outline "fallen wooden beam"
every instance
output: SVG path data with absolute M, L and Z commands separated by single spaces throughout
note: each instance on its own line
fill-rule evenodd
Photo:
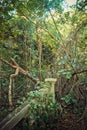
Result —
M 3 120 L 0 124 L 0 130 L 11 130 L 14 126 L 18 124 L 18 122 L 24 118 L 25 117 L 30 105 L 29 106 L 29 102 L 26 102 L 18 108 L 16 109 Z

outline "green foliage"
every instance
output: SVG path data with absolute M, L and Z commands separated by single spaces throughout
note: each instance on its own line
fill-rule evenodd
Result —
M 55 77 L 61 80 L 58 81 L 59 85 L 56 87 L 60 88 L 58 97 L 61 95 L 61 101 L 70 109 L 74 106 L 74 110 L 79 113 L 81 107 L 81 103 L 82 102 L 78 103 L 81 97 L 78 93 L 81 91 L 84 98 L 85 96 L 82 92 L 86 90 L 87 79 L 87 75 L 85 72 L 87 71 L 87 41 L 86 43 L 87 35 L 87 22 L 86 5 L 86 1 L 77 0 L 77 4 L 75 8 L 74 7 L 70 10 L 64 12 L 62 8 L 62 0 L 11 0 L 5 1 L 7 0 L 0 0 L 0 21 L 1 25 L 0 30 L 0 58 L 3 58 L 10 62 L 10 57 L 14 58 L 19 65 L 31 75 L 37 78 L 41 76 L 42 81 L 40 86 L 48 87 L 43 82 L 45 78 L 51 77 Z M 25 96 L 29 93 L 28 100 L 31 101 L 31 117 L 29 117 L 29 121 L 31 118 L 34 122 L 29 124 L 32 128 L 39 129 L 37 124 L 40 124 L 41 129 L 50 127 L 52 129 L 57 126 L 55 120 L 60 117 L 59 103 L 52 103 L 52 97 L 47 97 L 47 95 L 43 96 L 39 91 L 31 92 L 29 91 L 36 89 L 34 87 L 34 83 L 30 80 L 26 78 L 23 75 L 19 74 L 19 76 L 15 79 L 14 84 L 14 97 L 20 96 L 22 98 L 17 100 L 18 104 L 22 103 L 26 100 Z M 0 63 L 0 71 L 3 70 L 7 72 L 5 78 L 3 75 L 1 81 L 2 93 L 2 97 L 5 102 L 7 102 L 7 96 L 9 81 L 9 77 L 14 71 L 8 66 L 3 63 Z M 75 96 L 68 95 L 69 91 L 73 88 L 73 92 L 75 92 Z M 86 71 L 82 73 L 77 73 L 84 70 Z M 37 100 L 37 102 L 34 102 L 33 98 Z M 38 85 L 37 89 L 41 89 Z M 73 74 L 77 74 L 74 77 Z M 3 94 L 5 90 L 6 94 Z M 41 60 L 39 63 L 39 59 Z M 80 85 L 79 82 L 77 82 L 80 81 Z M 82 86 L 82 88 L 79 87 Z M 76 97 L 74 97 L 77 96 L 77 100 Z
M 87 11 L 86 7 L 87 5 L 87 1 L 85 0 L 77 0 L 77 2 L 76 6 L 78 10 L 86 12 Z
M 67 95 L 63 98 L 60 99 L 65 102 L 67 104 L 69 104 L 71 101 L 71 97 L 68 95 Z
M 60 108 L 58 103 L 57 102 L 53 102 L 53 99 L 51 95 L 49 97 L 45 95 L 43 97 L 39 91 L 36 91 L 34 92 L 29 93 L 28 99 L 30 100 L 28 101 L 32 101 L 31 102 L 29 110 L 29 114 L 28 119 L 29 124 L 28 125 L 31 130 L 42 129 L 48 128 L 48 127 L 52 129 L 59 127 L 56 125 L 58 118 L 60 121 Z M 33 100 L 34 98 L 35 100 L 35 101 Z

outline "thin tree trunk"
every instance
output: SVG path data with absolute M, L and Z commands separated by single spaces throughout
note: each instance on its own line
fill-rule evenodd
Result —
M 25 62 L 25 68 L 26 72 L 28 72 L 29 60 L 28 52 L 27 45 L 28 38 L 27 33 L 28 32 L 24 31 L 24 57 L 23 58 Z M 27 96 L 28 88 L 28 78 L 26 78 L 25 85 L 25 98 Z
M 15 74 L 11 74 L 10 76 L 10 80 L 8 92 L 8 98 L 9 106 L 11 107 L 13 105 L 12 98 L 12 84 L 13 78 L 17 76 L 19 72 L 19 68 L 17 68 L 15 72 Z
M 39 22 L 37 22 L 36 31 L 36 39 L 38 46 L 38 51 L 39 57 L 38 55 L 39 61 L 38 59 L 39 65 L 38 63 L 39 75 L 39 79 L 42 80 L 41 68 L 42 54 L 42 38 L 41 40 L 42 36 L 41 28 L 39 26 Z
M 40 39 L 39 44 L 39 79 L 41 80 L 42 79 L 41 68 L 42 56 L 42 41 Z
M 1 81 L 0 84 L 0 100 L 1 98 L 2 91 L 1 93 L 2 90 L 1 87 Z M 2 57 L 2 50 L 1 52 L 2 48 L 1 47 L 0 52 L 0 57 Z M 2 64 L 0 60 L 0 72 L 2 68 Z M 2 76 L 2 74 L 0 74 L 0 79 Z

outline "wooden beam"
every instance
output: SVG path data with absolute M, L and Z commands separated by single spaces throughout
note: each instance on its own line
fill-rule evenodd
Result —
M 0 130 L 11 130 L 14 126 L 18 124 L 19 121 L 23 119 L 26 115 L 27 112 L 29 108 L 30 107 L 29 102 L 26 102 L 18 108 L 16 109 L 3 120 L 0 124 Z

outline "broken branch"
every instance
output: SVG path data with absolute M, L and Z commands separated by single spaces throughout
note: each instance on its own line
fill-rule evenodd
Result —
M 21 68 L 13 58 L 11 58 L 11 60 L 13 63 L 13 65 L 9 63 L 9 62 L 4 59 L 0 58 L 0 60 L 11 67 L 11 68 L 16 69 L 18 68 L 20 73 L 24 74 L 26 76 L 31 79 L 35 84 L 36 82 L 37 84 L 38 80 L 29 75 L 28 72 Z

